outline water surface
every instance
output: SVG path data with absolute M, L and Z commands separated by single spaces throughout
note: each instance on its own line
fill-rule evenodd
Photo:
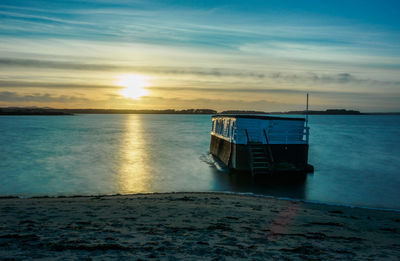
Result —
M 77 115 L 73 116 L 1 116 L 0 121 L 0 175 L 2 179 L 0 186 L 0 195 L 36 196 L 41 195 L 81 195 L 152 192 L 193 191 L 223 191 L 244 192 L 352 205 L 400 209 L 400 174 L 400 116 L 310 116 L 310 124 L 311 128 L 309 162 L 315 166 L 315 173 L 307 176 L 305 182 L 294 184 L 260 184 L 246 177 L 218 171 L 212 163 L 208 155 L 210 138 L 211 116 L 207 115 Z

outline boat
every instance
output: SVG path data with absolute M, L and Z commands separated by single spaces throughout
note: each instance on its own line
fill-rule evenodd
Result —
M 308 117 L 304 118 L 296 117 L 282 117 L 261 115 L 219 114 L 212 116 L 212 124 L 210 148 L 210 153 L 232 171 L 249 172 L 253 175 L 262 175 L 267 176 L 276 175 L 280 173 L 305 174 L 309 169 L 308 160 L 309 136 Z

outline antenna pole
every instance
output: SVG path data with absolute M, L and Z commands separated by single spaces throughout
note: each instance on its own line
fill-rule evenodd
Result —
M 306 127 L 308 127 L 308 115 L 309 101 L 309 93 L 307 93 L 306 106 Z

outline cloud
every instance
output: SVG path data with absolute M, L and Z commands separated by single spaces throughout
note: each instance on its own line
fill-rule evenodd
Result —
M 217 98 L 213 99 L 201 98 L 186 99 L 180 98 L 169 98 L 149 96 L 147 97 L 143 97 L 144 102 L 148 104 L 157 104 L 162 109 L 170 109 L 173 103 L 175 109 L 205 108 L 213 109 L 219 111 L 232 109 L 245 110 L 259 110 L 272 111 L 287 110 L 288 108 L 295 109 L 299 109 L 303 107 L 303 104 L 299 106 L 300 105 L 289 104 L 285 102 L 279 102 L 266 99 L 259 99 L 251 101 L 247 101 L 242 99 L 221 99 Z
M 0 15 L 16 18 L 44 20 L 44 21 L 62 23 L 68 24 L 83 25 L 91 25 L 91 23 L 78 21 L 74 20 L 69 20 L 51 17 L 40 15 L 23 14 L 15 12 L 12 12 L 0 11 Z
M 165 109 L 171 108 L 171 104 L 174 104 L 174 108 L 180 109 L 197 108 L 207 108 L 220 111 L 223 110 L 258 110 L 270 112 L 277 111 L 303 110 L 305 107 L 305 100 L 300 100 L 296 102 L 287 99 L 280 102 L 267 99 L 259 99 L 251 101 L 240 99 L 234 99 L 230 98 L 226 99 L 210 99 L 204 98 L 188 99 L 174 98 L 174 99 L 159 97 L 149 97 L 144 97 L 144 99 L 147 104 L 157 104 L 160 108 Z M 312 93 L 310 108 L 313 110 L 322 110 L 336 108 L 342 108 L 360 110 L 364 112 L 393 111 L 399 111 L 398 106 L 399 94 L 379 94 L 367 93 L 369 94 L 355 93 L 350 95 L 342 93 L 337 94 L 333 93 L 326 95 L 321 95 Z M 384 109 L 381 104 L 387 104 Z
M 30 105 L 42 107 L 51 105 L 52 107 L 65 108 L 104 108 L 111 104 L 118 104 L 112 107 L 116 109 L 177 109 L 206 108 L 218 110 L 250 110 L 273 111 L 279 111 L 300 110 L 304 109 L 304 100 L 301 99 L 296 101 L 287 99 L 276 101 L 272 99 L 256 99 L 251 101 L 242 99 L 238 96 L 238 98 L 230 97 L 218 98 L 222 96 L 215 96 L 215 98 L 168 98 L 157 96 L 147 96 L 137 100 L 130 99 L 117 95 L 108 95 L 108 98 L 101 100 L 88 99 L 84 97 L 63 95 L 57 96 L 46 93 L 25 94 L 14 92 L 5 91 L 0 93 L 0 105 L 5 106 L 15 105 L 22 106 Z M 323 110 L 329 108 L 340 108 L 353 109 L 365 111 L 398 111 L 398 101 L 400 98 L 400 94 L 392 94 L 354 93 L 350 94 L 346 93 L 330 93 L 326 94 L 316 93 L 311 93 L 311 109 L 316 110 Z M 384 102 L 386 106 L 383 110 L 381 105 Z
M 228 88 L 218 87 L 196 87 L 201 84 L 199 83 L 193 86 L 176 87 L 172 86 L 150 86 L 145 88 L 151 91 L 166 92 L 170 93 L 177 92 L 191 92 L 199 94 L 214 93 L 229 95 L 231 96 L 238 93 L 269 94 L 280 94 L 284 95 L 293 94 L 303 95 L 308 92 L 319 97 L 342 97 L 346 96 L 348 97 L 352 96 L 356 97 L 360 96 L 367 97 L 378 97 L 384 95 L 392 97 L 395 96 L 400 96 L 400 93 L 391 92 L 393 93 L 376 92 L 354 91 L 348 90 L 344 91 L 334 90 L 287 88 L 248 88 L 232 87 Z M 0 80 L 0 88 L 6 89 L 11 88 L 30 88 L 53 89 L 66 89 L 64 90 L 73 89 L 86 90 L 105 89 L 116 90 L 124 87 L 113 85 L 89 84 L 59 83 L 57 82 L 40 82 L 18 81 L 10 81 Z M 352 80 L 353 77 L 349 74 L 345 74 L 339 75 L 334 80 L 330 79 L 329 81 L 341 82 L 344 83 Z M 116 94 L 108 94 L 112 96 L 120 97 L 122 95 Z
M 188 74 L 204 76 L 204 75 L 215 76 L 235 76 L 259 78 L 264 78 L 266 75 L 262 73 L 252 72 L 241 72 L 238 70 L 234 70 L 219 68 L 174 67 L 144 66 L 132 66 L 86 63 L 77 63 L 61 61 L 38 60 L 32 59 L 22 59 L 4 58 L 0 58 L 0 67 L 11 67 L 9 66 L 25 68 L 42 68 L 53 69 L 72 70 L 95 71 L 129 71 L 153 73 L 174 74 Z
M 62 95 L 58 96 L 54 96 L 47 93 L 43 94 L 37 94 L 39 93 L 31 94 L 25 94 L 25 95 L 14 92 L 10 92 L 6 91 L 7 92 L 0 92 L 0 101 L 5 102 L 46 102 L 53 103 L 51 102 L 63 103 L 84 102 L 89 101 L 89 99 L 81 97 L 71 96 Z
M 116 71 L 114 72 L 128 71 L 140 73 L 148 73 L 182 75 L 192 75 L 201 76 L 224 77 L 249 78 L 258 80 L 269 79 L 281 80 L 298 83 L 301 82 L 319 84 L 346 84 L 350 83 L 355 84 L 381 85 L 400 86 L 400 81 L 385 81 L 379 80 L 358 78 L 351 74 L 346 72 L 334 74 L 309 72 L 290 73 L 284 72 L 276 72 L 254 71 L 224 68 L 179 67 L 173 66 L 134 66 L 116 65 L 97 63 L 76 63 L 64 61 L 57 61 L 29 59 L 0 58 L 0 68 L 3 67 L 37 68 L 55 69 L 64 70 L 93 71 Z
M 89 70 L 101 71 L 105 71 L 120 70 L 124 68 L 130 68 L 123 66 L 117 66 L 101 64 L 88 64 L 80 63 L 64 62 L 44 60 L 24 59 L 0 58 L 0 66 L 5 67 L 11 66 L 27 68 L 42 68 L 57 69 L 80 70 L 84 70 L 91 71 Z
M 202 93 L 213 93 L 228 94 L 243 93 L 266 94 L 280 94 L 284 95 L 293 94 L 304 95 L 309 92 L 312 96 L 324 99 L 346 99 L 353 98 L 367 99 L 372 101 L 374 99 L 400 99 L 400 93 L 393 92 L 389 93 L 381 92 L 367 92 L 363 91 L 358 92 L 354 91 L 342 91 L 320 90 L 294 89 L 280 89 L 258 88 L 237 88 L 233 89 L 219 88 L 209 88 L 187 87 L 148 87 L 149 90 L 166 91 L 170 92 L 177 91 L 190 91 Z
M 99 101 L 80 97 L 63 95 L 59 96 L 55 96 L 47 93 L 41 94 L 22 94 L 15 92 L 0 92 L 0 102 L 17 103 L 23 106 L 26 104 L 33 104 L 39 106 L 46 106 L 46 104 L 56 104 L 67 108 L 69 104 L 74 104 L 74 108 L 77 102 L 86 108 L 104 108 L 104 103 L 109 102 L 119 102 L 117 108 L 126 109 L 124 108 L 137 109 L 177 109 L 200 108 L 214 108 L 220 110 L 224 110 L 225 108 L 236 109 L 248 109 L 250 105 L 254 108 L 263 109 L 270 107 L 283 109 L 288 106 L 286 103 L 282 103 L 265 100 L 247 101 L 239 99 L 213 99 L 197 98 L 193 99 L 171 98 L 157 97 L 151 96 L 143 97 L 139 100 L 134 100 L 119 96 L 110 95 L 108 100 Z
M 45 88 L 54 89 L 58 88 L 65 89 L 112 89 L 121 88 L 121 87 L 113 85 L 90 84 L 65 83 L 53 82 L 40 82 L 32 81 L 34 82 L 26 81 L 18 81 L 0 80 L 0 88 L 16 88 L 14 87 L 21 88 Z
M 165 91 L 190 91 L 204 93 L 208 92 L 229 93 L 269 93 L 298 94 L 304 93 L 308 92 L 306 90 L 290 89 L 281 89 L 259 88 L 212 88 L 206 87 L 208 88 L 194 87 L 148 87 L 146 88 L 150 90 Z

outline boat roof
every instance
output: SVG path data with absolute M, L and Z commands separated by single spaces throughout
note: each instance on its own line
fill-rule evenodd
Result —
M 229 118 L 241 118 L 252 119 L 271 120 L 290 120 L 301 121 L 305 121 L 305 119 L 304 118 L 282 117 L 274 116 L 258 115 L 254 115 L 236 114 L 215 114 L 217 115 L 213 115 L 212 118 L 224 117 Z

